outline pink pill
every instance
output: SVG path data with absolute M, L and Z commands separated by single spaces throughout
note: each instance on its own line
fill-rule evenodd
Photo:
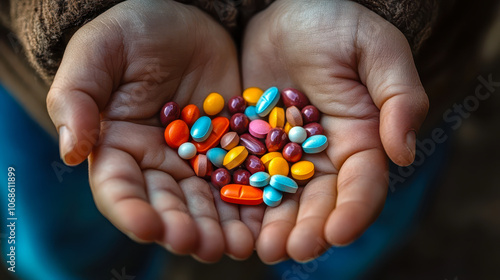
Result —
M 251 135 L 257 138 L 265 138 L 267 134 L 271 129 L 272 128 L 269 123 L 263 120 L 254 120 L 250 122 L 249 127 L 249 131 Z

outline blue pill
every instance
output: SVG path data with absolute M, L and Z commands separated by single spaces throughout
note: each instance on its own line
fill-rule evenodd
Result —
M 211 119 L 207 116 L 202 116 L 194 123 L 191 129 L 190 133 L 194 141 L 198 142 L 202 142 L 206 140 L 208 138 L 212 131 L 213 127 Z
M 264 92 L 258 101 L 256 105 L 256 112 L 260 117 L 264 117 L 268 115 L 271 111 L 277 104 L 280 98 L 280 94 L 278 89 L 275 87 L 271 87 Z
M 260 119 L 259 115 L 256 112 L 256 107 L 254 106 L 248 106 L 245 110 L 245 115 L 251 120 L 253 120 Z
M 277 206 L 281 203 L 283 196 L 283 194 L 278 190 L 270 186 L 268 186 L 263 189 L 263 200 L 265 204 L 271 207 L 273 207 Z
M 312 154 L 319 153 L 323 151 L 328 147 L 328 143 L 327 138 L 325 135 L 313 135 L 305 140 L 302 144 L 302 148 L 305 153 Z
M 227 151 L 221 148 L 216 147 L 216 148 L 209 149 L 206 154 L 207 157 L 212 164 L 219 168 L 223 167 L 223 160 L 227 153 Z
M 270 186 L 271 186 L 276 189 L 283 192 L 294 193 L 297 191 L 298 187 L 297 183 L 292 179 L 288 177 L 281 175 L 273 175 L 271 178 L 270 182 Z
M 264 187 L 268 185 L 270 181 L 270 176 L 268 173 L 264 172 L 257 172 L 250 176 L 249 181 L 250 185 L 256 187 Z

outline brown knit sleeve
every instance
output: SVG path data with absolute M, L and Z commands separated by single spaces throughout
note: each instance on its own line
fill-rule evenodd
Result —
M 50 82 L 53 78 L 59 66 L 66 46 L 70 38 L 78 28 L 113 6 L 124 0 L 106 0 L 102 1 L 94 0 L 0 0 L 0 17 L 1 23 L 12 31 L 16 35 L 24 50 L 27 59 L 45 81 Z
M 418 52 L 422 44 L 430 35 L 433 23 L 434 23 L 438 13 L 438 0 L 352 0 L 368 8 L 396 26 L 406 37 L 411 47 L 414 54 Z

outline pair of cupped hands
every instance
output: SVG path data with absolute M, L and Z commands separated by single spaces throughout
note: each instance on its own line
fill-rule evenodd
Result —
M 233 40 L 220 24 L 196 7 L 166 0 L 129 0 L 115 6 L 79 29 L 70 40 L 47 98 L 48 111 L 59 132 L 61 157 L 68 165 L 76 165 L 88 158 L 90 186 L 99 211 L 120 230 L 138 242 L 157 242 L 173 253 L 188 254 L 201 261 L 214 263 L 225 254 L 235 259 L 247 259 L 255 250 L 264 263 L 274 263 L 291 258 L 297 261 L 307 261 L 317 257 L 332 245 L 345 245 L 355 240 L 376 218 L 383 207 L 388 187 L 388 158 L 400 165 L 411 165 L 415 152 L 415 135 L 427 112 L 428 101 L 415 68 L 410 48 L 404 36 L 391 24 L 361 5 L 349 1 L 303 0 L 290 1 L 279 0 L 252 18 L 245 31 L 241 51 L 237 51 Z M 321 123 L 326 130 L 329 146 L 324 154 L 308 157 L 316 166 L 316 176 L 295 194 L 287 194 L 279 207 L 233 205 L 223 202 L 218 191 L 203 179 L 197 177 L 190 166 L 165 144 L 158 112 L 167 101 L 176 101 L 181 107 L 191 103 L 200 105 L 210 92 L 218 92 L 228 99 L 248 87 L 267 88 L 271 86 L 292 87 L 302 90 L 322 113 Z

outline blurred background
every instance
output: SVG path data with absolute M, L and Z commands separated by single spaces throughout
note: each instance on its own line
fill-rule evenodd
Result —
M 500 150 L 497 146 L 500 142 L 500 11 L 497 1 L 467 2 L 460 5 L 452 8 L 444 7 L 433 34 L 416 58 L 422 80 L 431 100 L 431 111 L 422 135 L 430 132 L 436 127 L 442 127 L 446 120 L 445 113 L 461 105 L 470 108 L 455 127 L 449 128 L 449 139 L 438 148 L 446 150 L 446 163 L 439 171 L 439 176 L 431 188 L 425 189 L 425 197 L 418 209 L 414 221 L 401 233 L 400 240 L 380 256 L 367 270 L 360 273 L 362 279 L 445 279 L 449 280 L 474 279 L 500 279 L 500 267 Z M 236 262 L 226 257 L 217 264 L 207 265 L 201 264 L 188 257 L 174 257 L 169 260 L 169 269 L 165 274 L 164 279 L 236 279 L 268 279 L 271 267 L 262 265 L 255 254 L 248 261 Z M 485 85 L 479 77 L 492 80 L 489 97 L 474 104 L 474 97 L 478 86 Z M 15 279 L 1 266 L 0 279 Z M 283 277 L 277 279 L 314 279 L 306 273 L 300 277 Z M 119 279 L 118 274 L 111 273 L 101 279 Z M 131 276 L 123 279 L 135 279 Z

